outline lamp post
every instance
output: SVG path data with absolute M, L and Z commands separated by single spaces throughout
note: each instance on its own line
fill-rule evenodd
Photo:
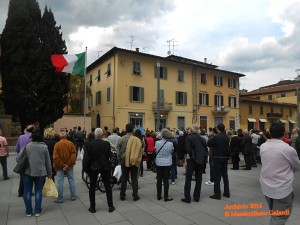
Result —
M 156 130 L 159 131 L 159 127 L 160 115 L 160 63 L 161 62 L 157 61 L 157 105 L 156 120 Z

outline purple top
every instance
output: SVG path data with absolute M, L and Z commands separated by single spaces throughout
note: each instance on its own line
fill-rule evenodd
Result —
M 16 145 L 16 152 L 19 154 L 22 149 L 29 143 L 31 142 L 31 138 L 30 140 L 32 133 L 28 132 L 24 134 L 19 137 Z

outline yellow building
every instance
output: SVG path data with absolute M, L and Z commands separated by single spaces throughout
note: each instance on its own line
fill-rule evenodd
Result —
M 91 94 L 88 98 L 86 111 L 92 114 L 92 126 L 108 126 L 110 131 L 113 127 L 118 127 L 122 130 L 128 122 L 133 124 L 138 127 L 148 128 L 150 130 L 156 130 L 157 106 L 157 91 L 158 87 L 157 76 L 159 71 L 160 100 L 159 109 L 159 129 L 166 127 L 175 128 L 185 128 L 189 126 L 193 123 L 198 123 L 204 128 L 215 126 L 219 122 L 223 122 L 227 128 L 230 125 L 239 125 L 239 109 L 238 105 L 239 81 L 239 77 L 245 75 L 217 69 L 217 66 L 211 64 L 172 55 L 167 57 L 161 57 L 140 52 L 127 50 L 114 47 L 90 65 L 87 67 L 86 80 L 91 90 Z M 159 70 L 157 66 L 159 62 Z
M 241 94 L 240 101 L 241 107 L 241 127 L 250 129 L 255 128 L 261 129 L 265 128 L 268 129 L 273 122 L 280 122 L 284 124 L 287 131 L 290 131 L 294 128 L 298 126 L 298 117 L 297 100 L 297 88 L 300 88 L 300 81 L 294 80 L 285 80 L 279 82 L 276 84 L 269 85 L 252 91 Z

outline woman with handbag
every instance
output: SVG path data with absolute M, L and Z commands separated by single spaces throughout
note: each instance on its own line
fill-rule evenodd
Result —
M 161 131 L 161 135 L 162 139 L 158 141 L 156 141 L 155 146 L 155 150 L 156 156 L 155 160 L 157 173 L 157 199 L 161 201 L 162 195 L 162 181 L 164 184 L 164 201 L 172 201 L 173 199 L 174 198 L 169 198 L 168 191 L 169 193 L 169 180 L 172 162 L 172 154 L 174 150 L 173 143 L 168 141 L 168 139 L 171 135 L 169 130 L 168 129 L 164 129 Z
M 45 181 L 46 176 L 51 179 L 52 177 L 52 170 L 50 158 L 47 146 L 43 141 L 43 136 L 38 132 L 34 132 L 31 136 L 31 142 L 25 146 L 25 148 L 19 156 L 22 157 L 22 154 L 27 154 L 28 164 L 26 169 L 23 175 L 22 175 L 24 187 L 24 192 L 23 197 L 26 209 L 26 216 L 28 217 L 32 216 L 33 212 L 32 201 L 32 189 L 34 185 L 35 197 L 34 212 L 36 217 L 40 216 L 42 212 L 42 191 Z

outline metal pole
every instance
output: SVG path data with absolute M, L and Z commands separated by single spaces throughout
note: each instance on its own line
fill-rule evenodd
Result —
M 87 48 L 86 46 L 85 59 L 85 63 L 84 78 L 84 125 L 83 127 L 85 131 L 85 127 L 86 111 L 86 73 L 87 57 Z
M 297 92 L 296 90 L 297 94 L 297 124 L 298 128 L 300 124 L 299 121 L 300 123 L 299 118 L 300 120 L 299 115 L 299 87 L 297 87 Z
M 156 131 L 159 131 L 160 117 L 160 63 L 161 62 L 157 61 L 157 105 L 156 120 Z

